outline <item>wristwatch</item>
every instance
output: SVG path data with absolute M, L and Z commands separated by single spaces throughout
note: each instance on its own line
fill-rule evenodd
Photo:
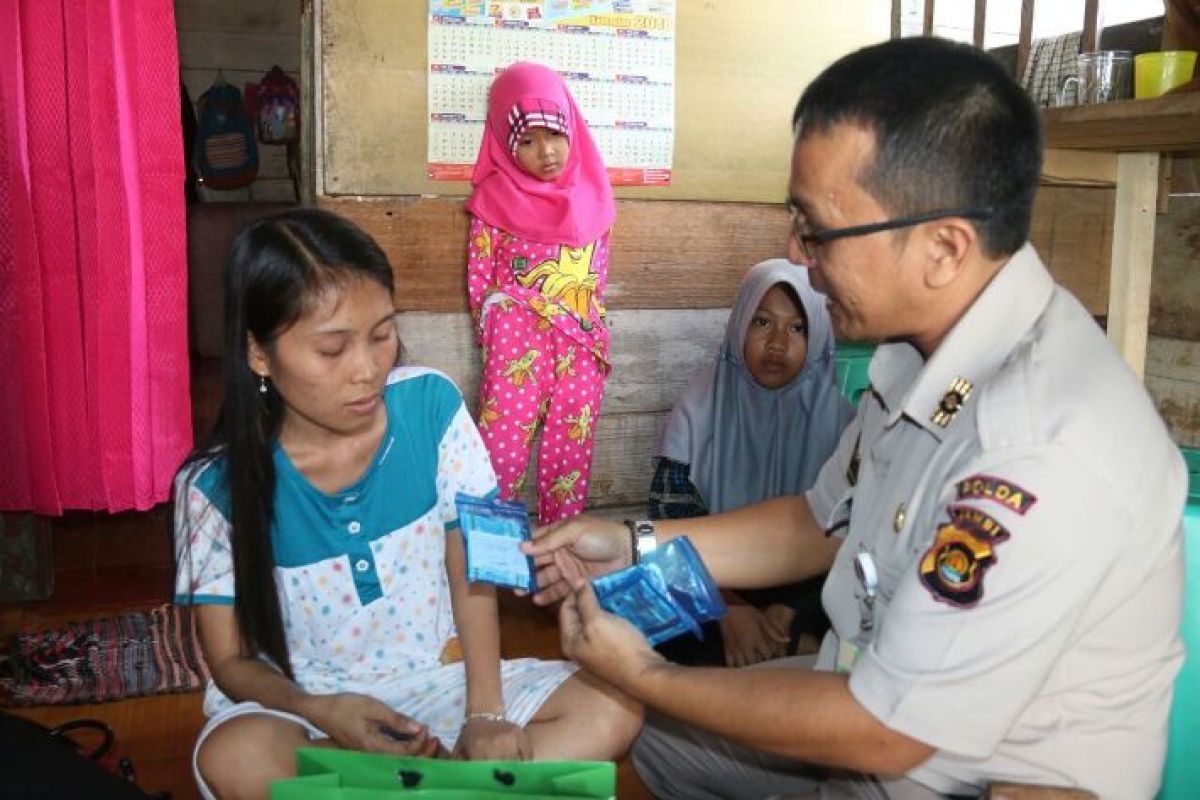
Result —
M 631 556 L 632 564 L 638 564 L 657 548 L 657 534 L 654 522 L 649 520 L 626 520 L 625 523 L 630 530 L 631 540 Z

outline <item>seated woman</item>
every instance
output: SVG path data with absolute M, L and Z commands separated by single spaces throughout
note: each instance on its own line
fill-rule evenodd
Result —
M 835 373 L 835 342 L 824 297 L 811 288 L 806 270 L 780 258 L 755 265 L 744 277 L 727 325 L 724 343 L 714 362 L 696 374 L 667 419 L 650 494 L 649 515 L 652 519 L 693 517 L 727 511 L 769 498 L 802 492 L 810 487 L 854 413 L 838 389 Z M 814 647 L 828 625 L 819 600 L 822 578 L 770 590 L 724 594 L 730 610 L 720 623 L 707 626 L 703 643 L 684 636 L 660 648 L 668 658 L 684 663 L 744 665 Z
M 313 744 L 402 755 L 455 755 L 468 758 L 613 759 L 625 750 L 640 726 L 640 706 L 561 661 L 501 660 L 495 589 L 466 581 L 463 542 L 457 528 L 456 492 L 494 496 L 497 482 L 476 429 L 453 382 L 434 370 L 397 366 L 400 348 L 394 317 L 392 267 L 376 243 L 355 225 L 328 212 L 306 209 L 258 221 L 237 235 L 226 271 L 226 373 L 222 408 L 212 440 L 193 454 L 176 479 L 177 602 L 197 604 L 201 643 L 212 674 L 204 708 L 209 719 L 197 742 L 193 766 L 204 797 L 266 797 L 270 781 L 294 774 L 295 749 Z

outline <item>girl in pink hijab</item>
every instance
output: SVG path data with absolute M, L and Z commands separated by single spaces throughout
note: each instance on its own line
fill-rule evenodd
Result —
M 503 499 L 516 499 L 521 494 L 533 439 L 541 426 L 537 471 L 538 513 L 543 524 L 580 513 L 588 494 L 594 430 L 610 365 L 604 301 L 610 230 L 616 213 L 604 163 L 572 96 L 556 71 L 534 63 L 516 63 L 499 74 L 490 88 L 486 126 L 472 179 L 474 192 L 465 205 L 471 216 L 467 269 L 469 302 L 483 356 L 478 424 L 494 465 Z

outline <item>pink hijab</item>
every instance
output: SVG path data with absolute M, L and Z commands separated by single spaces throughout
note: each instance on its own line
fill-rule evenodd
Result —
M 604 164 L 577 105 L 557 72 L 536 63 L 518 62 L 497 75 L 489 91 L 488 116 L 472 179 L 474 192 L 465 204 L 468 211 L 483 221 L 527 240 L 580 247 L 597 239 L 612 226 L 616 214 L 613 194 Z M 553 181 L 543 181 L 526 173 L 518 164 L 509 145 L 513 127 L 558 127 L 549 121 L 561 121 L 571 145 L 566 166 Z

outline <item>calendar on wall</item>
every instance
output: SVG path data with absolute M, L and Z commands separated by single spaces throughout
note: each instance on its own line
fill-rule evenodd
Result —
M 577 101 L 603 157 L 613 185 L 670 186 L 674 142 L 675 0 L 526 0 L 503 2 L 480 0 L 429 0 L 427 57 L 428 75 L 428 136 L 427 175 L 432 180 L 469 181 L 484 129 L 487 91 L 496 72 L 517 61 L 536 61 L 559 71 Z

